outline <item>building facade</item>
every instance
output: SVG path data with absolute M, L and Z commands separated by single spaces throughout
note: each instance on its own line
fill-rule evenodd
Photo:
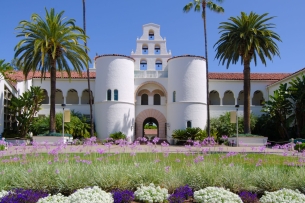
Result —
M 109 134 L 120 131 L 127 135 L 128 139 L 131 141 L 144 136 L 144 128 L 145 124 L 158 126 L 157 136 L 161 139 L 170 141 L 173 130 L 189 127 L 199 127 L 204 129 L 207 121 L 206 63 L 204 57 L 187 55 L 172 57 L 171 52 L 167 50 L 166 41 L 160 34 L 160 26 L 152 23 L 143 25 L 143 35 L 136 40 L 136 49 L 129 56 L 114 54 L 95 56 L 94 67 L 90 69 L 91 89 L 94 99 L 93 116 L 98 137 L 102 139 L 108 138 Z M 216 117 L 226 112 L 235 110 L 236 103 L 240 105 L 240 115 L 243 111 L 243 73 L 209 73 L 209 100 L 211 117 Z M 81 75 L 73 72 L 70 80 L 66 73 L 57 73 L 56 112 L 62 112 L 61 104 L 65 103 L 67 109 L 74 110 L 86 115 L 89 115 L 89 96 L 87 86 L 86 72 Z M 41 80 L 39 72 L 33 72 L 25 81 L 21 72 L 16 72 L 15 76 L 18 82 L 14 87 L 4 81 L 0 82 L 0 86 L 2 93 L 2 104 L 0 122 L 0 132 L 2 132 L 9 118 L 5 112 L 5 105 L 6 91 L 19 96 L 31 86 L 40 86 L 43 90 L 46 97 L 37 116 L 48 116 L 50 107 L 50 82 L 48 73 L 45 79 Z M 293 78 L 295 74 L 281 73 L 251 73 L 251 112 L 257 115 L 261 115 L 262 102 L 267 99 L 281 82 Z M 304 68 L 297 73 L 304 73 Z

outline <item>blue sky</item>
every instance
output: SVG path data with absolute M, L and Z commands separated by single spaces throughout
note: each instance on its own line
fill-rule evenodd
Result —
M 155 23 L 161 25 L 161 36 L 167 38 L 167 48 L 172 51 L 173 56 L 188 54 L 204 56 L 203 22 L 199 13 L 191 12 L 187 14 L 182 11 L 183 6 L 191 0 L 118 0 L 114 1 L 98 0 L 86 0 L 87 14 L 87 34 L 90 38 L 88 42 L 88 46 L 90 50 L 89 55 L 92 59 L 96 54 L 119 54 L 130 55 L 131 51 L 136 49 L 136 38 L 142 36 L 142 24 Z M 257 66 L 251 65 L 251 72 L 294 72 L 305 67 L 305 52 L 303 48 L 305 47 L 305 22 L 304 24 L 305 14 L 304 9 L 305 5 L 305 1 L 301 0 L 280 1 L 276 0 L 225 0 L 221 5 L 225 10 L 224 14 L 219 14 L 208 11 L 207 16 L 209 62 L 210 72 L 242 72 L 243 66 L 239 63 L 236 65 L 230 65 L 229 69 L 219 64 L 215 58 L 215 50 L 213 46 L 220 37 L 218 27 L 220 22 L 227 21 L 230 16 L 239 16 L 241 11 L 248 13 L 252 11 L 261 14 L 268 12 L 270 16 L 277 16 L 271 21 L 277 25 L 275 31 L 280 35 L 282 42 L 278 43 L 281 58 L 276 57 L 271 61 L 267 61 L 267 67 L 258 62 Z M 1 27 L 0 38 L 0 58 L 10 62 L 14 55 L 14 47 L 20 39 L 16 38 L 17 31 L 15 29 L 21 20 L 30 20 L 31 13 L 37 13 L 43 16 L 45 15 L 44 8 L 54 8 L 58 12 L 64 10 L 65 12 L 64 16 L 75 19 L 77 24 L 82 27 L 82 0 L 11 0 L 7 1 L 1 1 L 1 14 L 0 23 Z

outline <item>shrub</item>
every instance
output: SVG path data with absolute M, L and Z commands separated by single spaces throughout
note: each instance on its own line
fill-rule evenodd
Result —
M 1 145 L 0 143 L 0 151 L 6 150 L 5 149 L 5 145 Z
M 200 140 L 200 141 L 204 140 L 207 136 L 207 135 L 206 131 L 201 129 L 198 127 L 196 128 L 192 128 L 180 129 L 174 130 L 172 136 L 174 139 L 181 140 Z
M 70 203 L 69 198 L 64 196 L 60 193 L 59 193 L 55 195 L 50 195 L 46 197 L 39 199 L 37 203 Z
M 15 189 L 11 191 L 8 194 L 2 198 L 0 202 L 3 203 L 24 203 L 35 203 L 41 198 L 48 196 L 48 193 L 42 191 L 38 191 L 22 189 Z
M 211 129 L 215 129 L 218 133 L 219 136 L 226 135 L 230 136 L 234 134 L 236 134 L 236 124 L 234 123 L 230 123 L 230 112 L 228 112 L 222 115 L 217 118 L 212 118 L 211 121 Z M 250 124 L 251 130 L 252 132 L 254 128 L 257 121 L 257 119 L 252 113 L 250 116 Z M 243 117 L 238 117 L 238 131 L 239 133 L 243 132 Z
M 182 186 L 178 188 L 174 191 L 174 194 L 170 195 L 168 199 L 169 203 L 182 203 L 186 200 L 187 200 L 191 197 L 193 197 L 193 192 L 192 188 L 190 188 L 187 184 L 186 186 Z
M 305 143 L 300 143 L 302 144 L 298 143 L 294 146 L 294 147 L 295 150 L 299 151 L 303 151 L 305 148 Z
M 93 202 L 100 203 L 113 203 L 114 201 L 112 196 L 111 193 L 108 193 L 100 189 L 99 187 L 95 186 L 93 188 L 79 189 L 75 192 L 69 196 L 69 201 L 75 203 Z
M 153 183 L 150 183 L 149 186 L 144 186 L 138 187 L 134 194 L 135 194 L 135 198 L 140 201 L 154 203 L 152 202 L 161 203 L 168 199 L 168 191 L 166 188 L 162 188 L 159 186 L 156 187 Z
M 10 192 L 8 192 L 4 190 L 3 190 L 1 191 L 0 192 L 0 199 L 8 194 Z
M 257 194 L 247 191 L 243 191 L 239 192 L 239 195 L 243 202 L 246 203 L 258 203 L 259 201 L 257 195 Z
M 115 203 L 128 203 L 134 200 L 134 195 L 133 191 L 129 190 L 115 190 L 111 192 L 113 196 L 114 202 Z
M 273 192 L 265 192 L 265 196 L 264 194 L 260 199 L 260 202 L 263 203 L 296 203 L 305 202 L 305 195 L 301 193 L 297 190 L 293 191 L 295 190 L 285 189 L 286 188 Z
M 126 135 L 121 132 L 116 132 L 109 135 L 111 136 L 108 136 L 114 140 L 118 140 L 123 139 L 125 140 L 126 139 Z
M 241 198 L 237 195 L 223 188 L 213 187 L 207 187 L 207 188 L 199 190 L 194 192 L 194 199 L 196 202 L 203 203 L 208 203 L 223 202 L 238 203 L 242 203 L 242 202 Z

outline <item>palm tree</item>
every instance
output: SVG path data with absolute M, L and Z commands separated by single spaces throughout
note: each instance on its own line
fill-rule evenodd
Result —
M 10 74 L 13 74 L 13 68 L 9 63 L 5 63 L 5 60 L 0 60 L 0 82 L 3 79 L 8 80 L 12 82 L 15 82 L 15 80 L 10 77 Z
M 91 126 L 90 136 L 93 137 L 94 135 L 94 131 L 93 118 L 92 113 L 93 115 L 92 105 L 93 99 L 91 98 L 93 98 L 90 85 L 90 74 L 89 67 L 87 67 L 87 77 L 88 85 L 89 97 L 90 113 L 90 128 Z M 86 33 L 86 7 L 85 0 L 82 0 L 83 6 L 83 28 L 85 35 Z M 85 46 L 86 47 L 87 47 L 87 43 L 86 40 L 84 44 Z M 86 52 L 87 54 L 87 49 L 85 50 Z
M 21 31 L 16 36 L 22 38 L 16 46 L 15 49 L 15 58 L 18 58 L 17 65 L 24 64 L 23 74 L 27 77 L 30 72 L 37 70 L 41 72 L 41 78 L 45 77 L 47 72 L 50 72 L 50 79 L 51 93 L 50 98 L 51 102 L 50 107 L 50 127 L 49 129 L 50 133 L 55 132 L 55 104 L 56 82 L 56 71 L 66 71 L 69 77 L 71 77 L 71 70 L 69 66 L 71 64 L 75 70 L 80 74 L 83 67 L 88 67 L 88 63 L 90 59 L 85 51 L 88 48 L 78 43 L 78 40 L 86 41 L 88 37 L 86 36 L 81 28 L 75 25 L 75 19 L 67 19 L 63 18 L 64 11 L 57 14 L 53 8 L 48 12 L 46 8 L 46 13 L 45 20 L 37 14 L 32 14 L 31 21 L 21 21 L 16 29 Z
M 271 17 L 265 18 L 268 14 L 259 15 L 252 12 L 248 15 L 242 11 L 240 16 L 234 17 L 230 17 L 228 22 L 222 22 L 219 27 L 221 35 L 220 39 L 215 44 L 217 52 L 215 58 L 220 59 L 219 63 L 225 64 L 229 67 L 230 63 L 236 64 L 240 58 L 244 66 L 243 75 L 244 73 L 244 133 L 247 134 L 251 133 L 250 124 L 250 63 L 253 59 L 256 66 L 257 63 L 257 56 L 266 67 L 266 58 L 272 61 L 272 57 L 279 54 L 278 47 L 274 40 L 281 41 L 279 35 L 271 30 L 276 26 L 272 23 L 267 22 L 275 17 Z
M 188 12 L 194 7 L 194 11 L 196 12 L 200 12 L 202 9 L 202 16 L 204 27 L 204 32 L 205 48 L 206 68 L 206 81 L 207 101 L 207 129 L 208 137 L 210 137 L 210 120 L 209 101 L 209 91 L 208 64 L 208 53 L 207 38 L 206 19 L 206 7 L 207 7 L 212 11 L 219 13 L 224 12 L 224 9 L 213 2 L 213 0 L 193 0 L 193 1 L 184 6 L 183 11 L 187 13 Z M 215 0 L 220 3 L 224 0 Z

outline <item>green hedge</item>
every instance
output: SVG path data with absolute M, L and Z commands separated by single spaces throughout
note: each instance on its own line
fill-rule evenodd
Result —
M 305 148 L 305 143 L 301 143 L 303 144 L 296 144 L 294 147 L 295 150 L 299 151 L 303 151 Z

